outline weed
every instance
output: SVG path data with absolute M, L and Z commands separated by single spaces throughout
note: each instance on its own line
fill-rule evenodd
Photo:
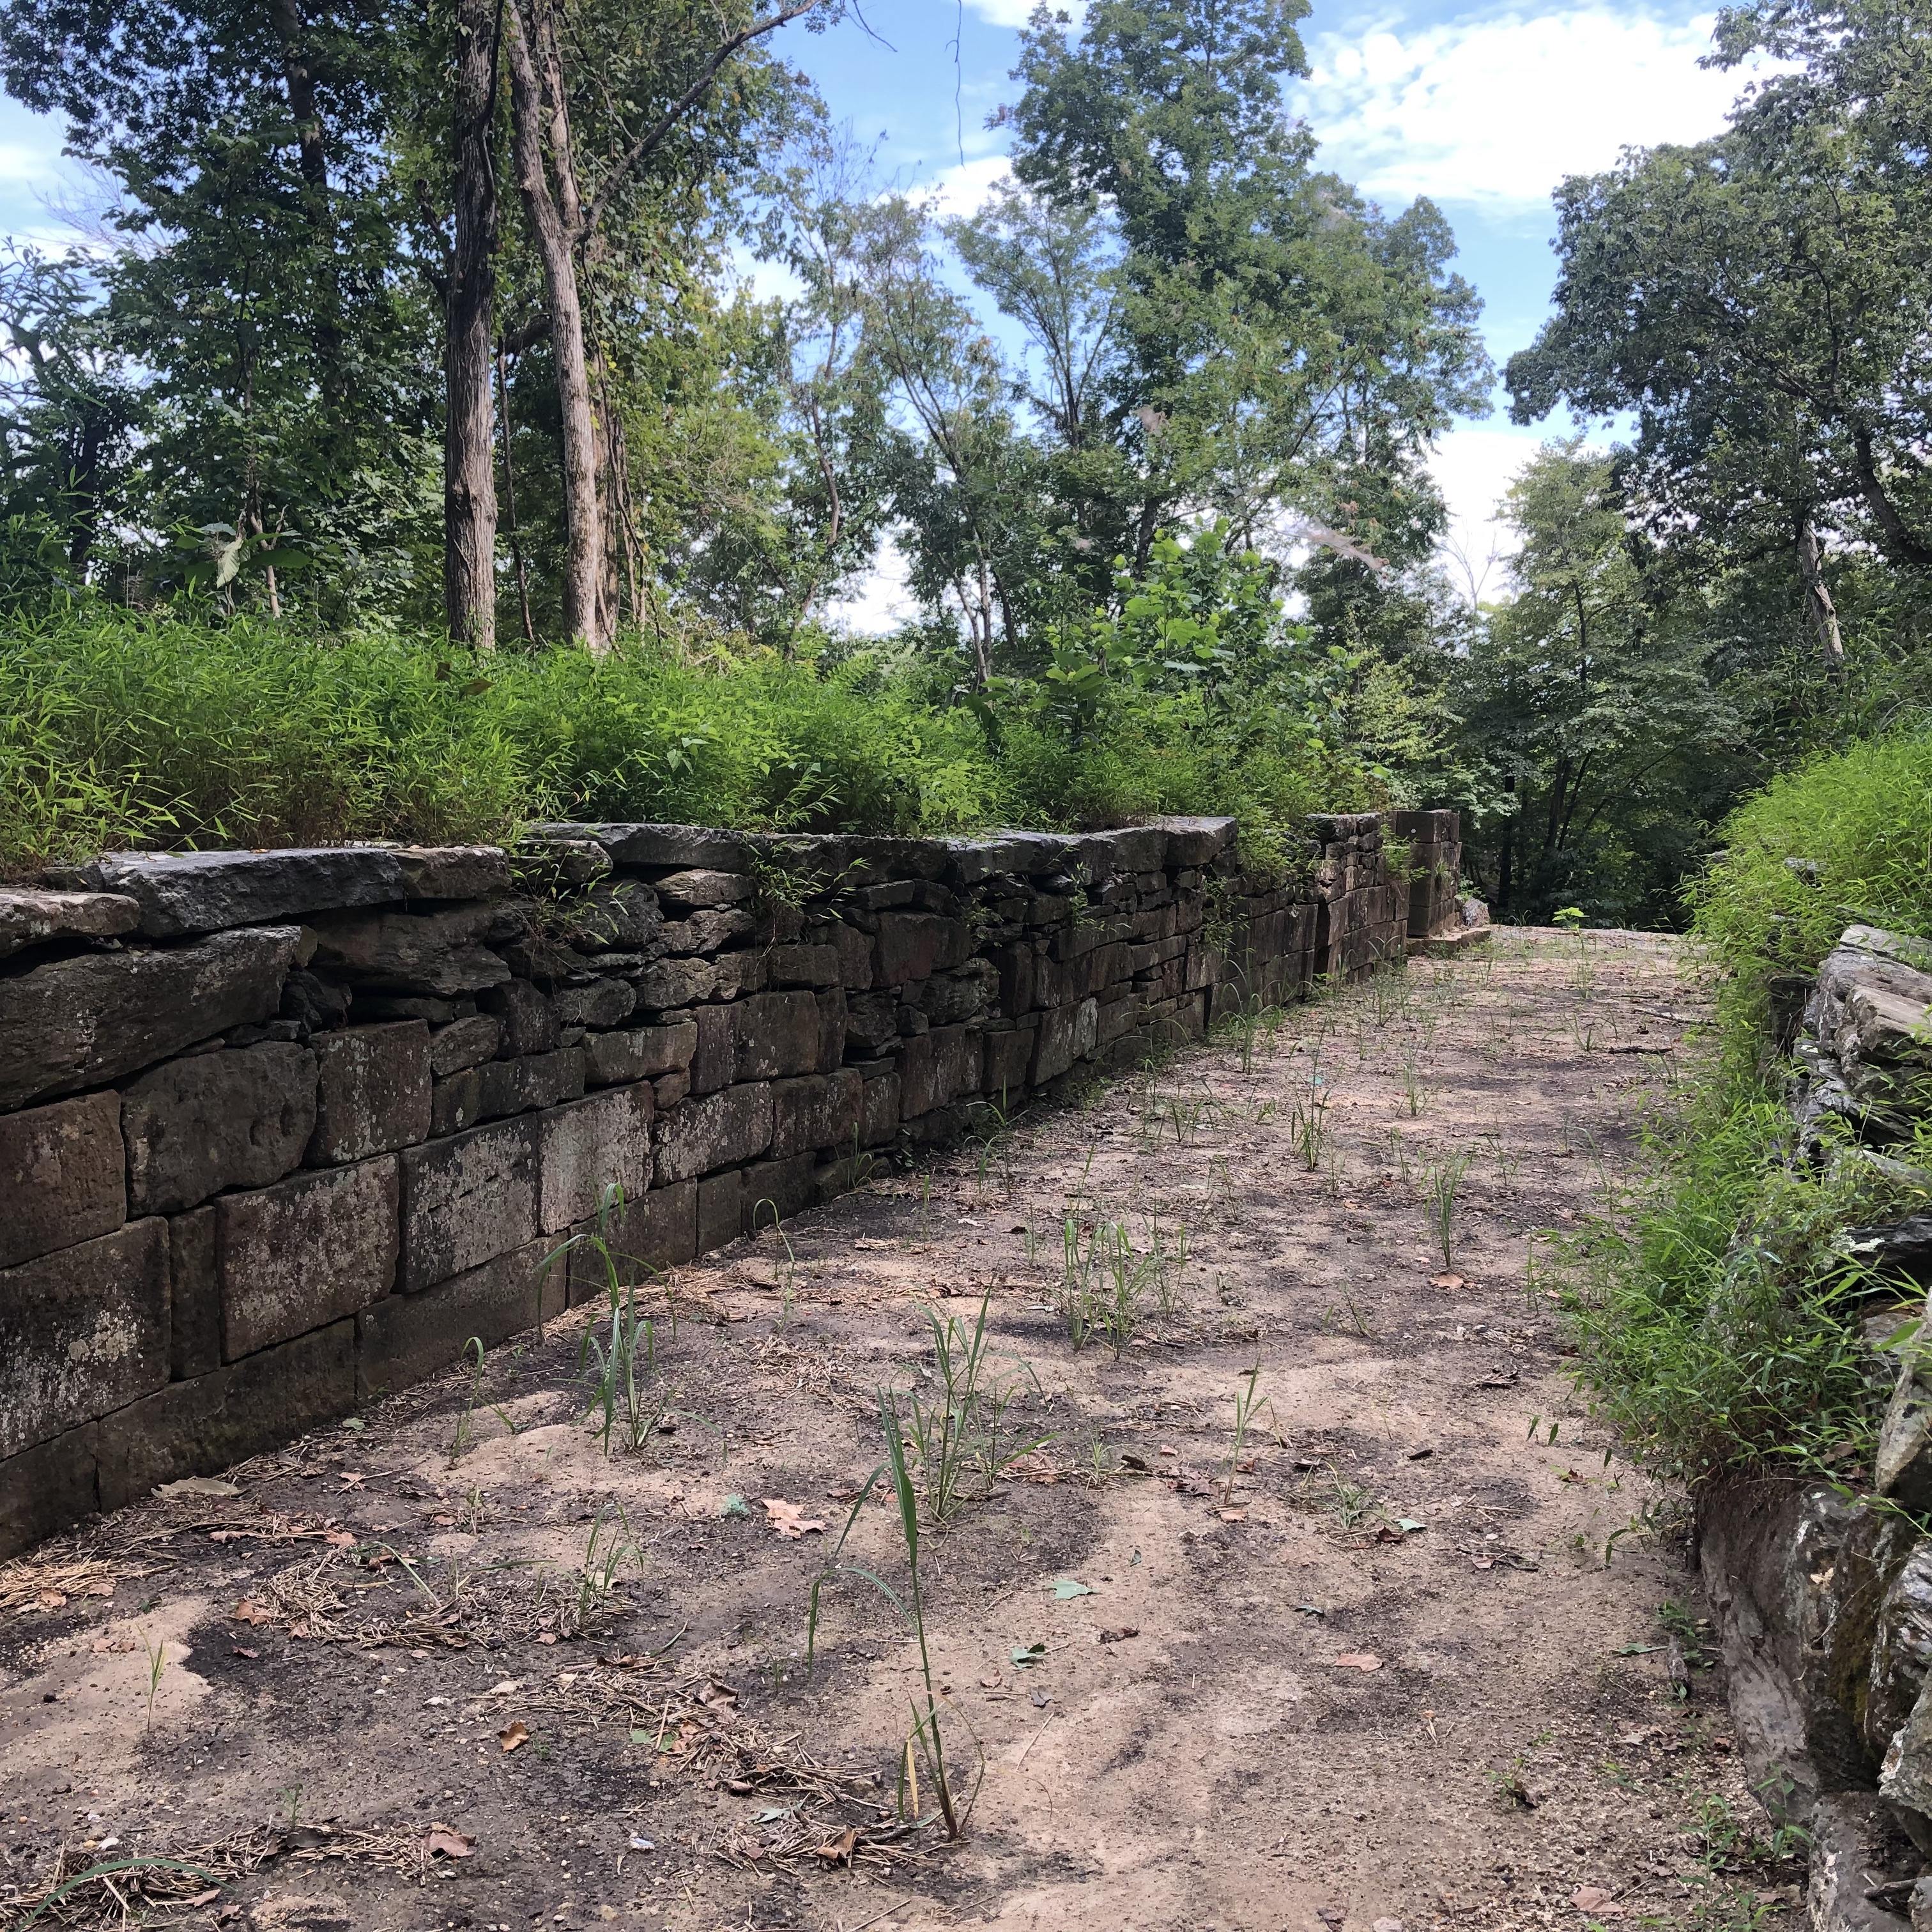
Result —
M 484 1360 L 484 1348 L 480 1337 L 472 1336 L 464 1346 L 461 1358 L 467 1360 L 474 1351 L 474 1367 L 464 1410 L 460 1416 L 448 1460 L 448 1466 L 453 1468 L 468 1445 L 475 1408 L 478 1400 Z
M 976 1473 L 985 1492 L 1011 1463 L 1040 1447 L 1046 1436 L 1025 1443 L 1003 1443 L 1002 1432 L 1009 1410 L 1028 1384 L 1037 1394 L 1040 1384 L 1030 1366 L 1021 1360 L 1016 1369 L 1000 1367 L 1003 1357 L 988 1345 L 988 1298 L 982 1298 L 976 1321 L 970 1330 L 959 1318 L 927 1311 L 934 1350 L 934 1397 L 924 1402 L 916 1390 L 904 1397 L 908 1447 L 928 1517 L 935 1523 L 946 1522 L 968 1499 L 965 1484 Z
M 1063 1226 L 1063 1278 L 1057 1295 L 1058 1310 L 1076 1350 L 1096 1333 L 1110 1340 L 1117 1354 L 1131 1342 L 1139 1325 L 1144 1298 L 1150 1287 L 1169 1303 L 1159 1245 L 1144 1253 L 1136 1248 L 1127 1228 L 1115 1222 L 1100 1222 L 1085 1236 L 1076 1217 L 1068 1215 Z
M 1490 1770 L 1490 1778 L 1498 1801 L 1525 1809 L 1534 1809 L 1538 1802 L 1522 1777 L 1528 1762 L 1526 1754 L 1518 1754 L 1503 1768 Z
M 146 1688 L 146 1729 L 152 1735 L 156 1700 L 161 1682 L 169 1664 L 165 1638 L 156 1645 L 144 1627 L 138 1632 L 147 1660 L 147 1681 Z
M 601 1512 L 592 1522 L 582 1558 L 575 1571 L 576 1594 L 566 1612 L 571 1634 L 581 1634 L 608 1608 L 615 1594 L 619 1574 L 627 1558 L 636 1563 L 640 1581 L 644 1574 L 642 1555 L 621 1505 L 615 1505 L 617 1522 L 614 1528 Z
M 1458 1195 L 1472 1157 L 1466 1151 L 1448 1157 L 1430 1167 L 1426 1183 L 1425 1200 L 1430 1223 L 1446 1270 L 1453 1269 L 1454 1259 L 1455 1216 Z
M 1244 1442 L 1257 1408 L 1259 1364 L 1258 1361 L 1251 1370 L 1245 1385 L 1234 1397 L 1234 1429 L 1226 1471 L 1222 1485 L 1222 1501 L 1223 1508 L 1232 1505 L 1237 1472 L 1240 1469 Z

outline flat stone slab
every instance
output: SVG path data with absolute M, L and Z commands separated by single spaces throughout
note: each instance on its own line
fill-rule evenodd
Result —
M 1459 928 L 1421 937 L 1408 938 L 1406 942 L 1406 956 L 1450 957 L 1474 949 L 1489 941 L 1495 928 L 1487 925 Z
M 749 842 L 736 833 L 712 828 L 652 823 L 542 824 L 528 827 L 530 836 L 539 840 L 586 838 L 595 841 L 620 866 L 673 869 L 704 868 L 734 872 L 748 864 Z
M 113 938 L 135 931 L 140 922 L 141 908 L 136 899 L 122 893 L 0 888 L 0 958 L 27 947 L 58 940 Z
M 122 1090 L 122 1123 L 128 1146 L 129 1190 L 136 1214 L 169 1214 L 190 1209 L 227 1187 L 267 1187 L 298 1166 L 316 1120 L 316 1064 L 309 1050 L 287 1042 L 264 1042 L 249 1048 L 194 1054 L 158 1067 Z
M 94 861 L 89 871 L 104 891 L 132 897 L 141 907 L 141 930 L 152 938 L 176 938 L 280 920 L 316 910 L 373 904 L 401 899 L 407 895 L 404 872 L 395 850 L 370 846 L 267 850 L 110 854 Z
M 299 944 L 298 928 L 262 927 L 218 934 L 185 946 L 85 955 L 50 962 L 0 980 L 0 1110 L 12 1109 L 38 1098 L 101 1085 L 140 1070 L 233 1026 L 270 1020 L 278 1011 L 283 982 Z

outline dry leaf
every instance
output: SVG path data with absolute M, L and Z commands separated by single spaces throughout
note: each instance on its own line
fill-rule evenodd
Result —
M 815 1856 L 833 1866 L 842 1864 L 850 1866 L 857 1842 L 858 1834 L 856 1828 L 848 1827 L 839 1838 L 815 1848 Z
M 545 1631 L 539 1634 L 536 1640 L 540 1646 L 554 1646 L 558 1641 L 557 1635 L 553 1632 Z
M 36 1607 L 46 1610 L 52 1610 L 64 1606 L 68 1600 L 66 1596 L 61 1592 L 50 1590 L 43 1592 L 36 1598 Z
M 1430 1285 L 1436 1288 L 1451 1292 L 1459 1291 L 1468 1286 L 1466 1278 L 1456 1271 L 1445 1270 L 1439 1271 L 1430 1277 Z
M 1371 1653 L 1361 1652 L 1342 1654 L 1333 1660 L 1333 1667 L 1344 1667 L 1359 1670 L 1366 1672 L 1376 1671 L 1382 1668 L 1382 1659 Z
M 782 1540 L 799 1540 L 807 1533 L 824 1532 L 828 1526 L 822 1518 L 806 1518 L 801 1507 L 781 1498 L 764 1498 L 762 1502 L 767 1515 L 768 1523 Z
M 1101 1630 L 1099 1634 L 1099 1641 L 1103 1645 L 1117 1643 L 1138 1636 L 1138 1627 L 1122 1626 Z
M 476 1840 L 442 1823 L 433 1824 L 426 1838 L 424 1850 L 430 1856 L 440 1855 L 454 1858 L 466 1858 L 473 1856 Z
M 270 1606 L 254 1598 L 244 1597 L 237 1604 L 231 1614 L 231 1619 L 255 1625 L 278 1621 L 278 1612 Z
M 1228 1522 L 1239 1522 L 1246 1520 L 1248 1511 L 1246 1507 L 1220 1508 L 1216 1514 L 1220 1520 Z
M 1612 1895 L 1608 1890 L 1596 1886 L 1586 1884 L 1579 1887 L 1572 1895 L 1570 1903 L 1580 1911 L 1607 1917 L 1622 1916 L 1622 1909 L 1612 1904 Z
M 332 1547 L 354 1547 L 358 1540 L 354 1534 L 346 1530 L 332 1529 L 325 1532 L 323 1540 Z
M 519 1720 L 513 1722 L 498 1733 L 500 1748 L 505 1754 L 512 1753 L 529 1741 L 530 1733 L 524 1722 Z
M 166 1498 L 198 1496 L 236 1497 L 242 1493 L 237 1485 L 220 1479 L 206 1477 L 190 1477 L 159 1485 L 154 1493 Z

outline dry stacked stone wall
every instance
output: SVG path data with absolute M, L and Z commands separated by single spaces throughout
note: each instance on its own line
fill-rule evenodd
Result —
M 1408 876 L 1389 877 L 1378 816 L 1318 818 L 1305 856 L 1281 878 L 1244 872 L 1228 820 L 1176 820 L 1084 837 L 1015 832 L 970 841 L 764 837 L 653 824 L 538 826 L 514 856 L 491 848 L 112 855 L 0 898 L 0 1555 L 176 1478 L 218 1469 L 454 1362 L 472 1335 L 490 1347 L 592 1292 L 590 1278 L 544 1260 L 593 1220 L 613 1183 L 625 1197 L 614 1245 L 656 1268 L 672 1265 L 836 1193 L 878 1160 L 946 1141 L 983 1112 L 1136 1054 L 1150 1036 L 1195 1040 L 1222 1012 L 1401 958 L 1409 931 Z

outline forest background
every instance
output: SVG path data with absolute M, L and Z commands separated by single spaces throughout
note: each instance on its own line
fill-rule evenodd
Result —
M 697 7 L 680 0 L 274 1 L 12 0 L 0 14 L 0 77 L 110 189 L 95 232 L 69 250 L 14 248 L 0 266 L 0 322 L 12 348 L 0 422 L 0 864 L 20 872 L 88 844 L 498 832 L 522 815 L 656 816 L 790 826 L 1109 823 L 1160 809 L 1233 810 L 1258 846 L 1310 810 L 1400 800 L 1462 808 L 1478 880 L 1504 916 L 1668 925 L 1734 803 L 1804 759 L 1921 718 L 1917 589 L 1932 554 L 1926 462 L 1928 80 L 1923 7 L 1762 4 L 1720 16 L 1710 60 L 1742 90 L 1727 130 L 1563 184 L 1552 319 L 1502 372 L 1514 417 L 1610 424 L 1615 448 L 1552 441 L 1510 490 L 1514 563 L 1486 585 L 1450 554 L 1430 456 L 1456 418 L 1484 409 L 1494 377 L 1447 221 L 1427 200 L 1388 211 L 1330 172 L 1281 88 L 1306 68 L 1300 0 L 1036 11 L 997 122 L 1012 176 L 965 218 L 896 188 L 813 88 L 809 32 L 866 32 L 841 0 Z M 899 558 L 914 616 L 888 638 L 854 638 L 836 618 L 885 546 Z

